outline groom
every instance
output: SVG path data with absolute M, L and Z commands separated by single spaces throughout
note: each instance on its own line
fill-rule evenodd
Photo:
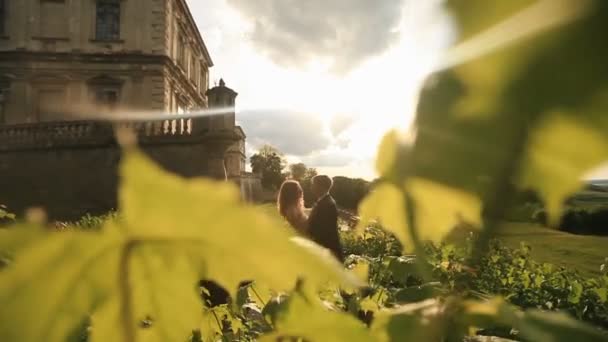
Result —
M 312 240 L 318 244 L 330 250 L 336 258 L 342 262 L 344 261 L 341 244 L 338 233 L 338 211 L 335 201 L 329 193 L 333 185 L 333 181 L 330 177 L 323 175 L 319 175 L 312 178 L 312 191 L 317 200 L 316 204 L 313 208 L 309 217 L 309 233 Z

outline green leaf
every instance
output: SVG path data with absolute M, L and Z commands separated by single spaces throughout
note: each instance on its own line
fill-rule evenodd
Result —
M 454 227 L 461 223 L 469 223 L 471 227 L 479 227 L 481 224 L 481 202 L 477 196 L 454 188 L 450 188 L 434 182 L 425 179 L 415 178 L 407 180 L 406 188 L 414 199 L 415 203 L 416 217 L 418 229 L 418 234 L 421 240 L 426 241 L 440 242 L 449 234 Z
M 598 296 L 599 297 L 601 302 L 605 304 L 608 300 L 608 289 L 606 288 L 595 288 L 594 291 Z
M 111 298 L 110 294 L 118 279 L 119 246 L 123 242 L 117 235 L 110 231 L 103 233 L 84 233 L 78 232 L 52 233 L 38 229 L 29 229 L 22 227 L 16 227 L 2 232 L 0 245 L 4 246 L 15 241 L 17 247 L 14 264 L 0 272 L 0 301 L 2 305 L 0 312 L 0 340 L 9 342 L 16 341 L 65 341 L 68 336 L 73 336 L 81 326 L 87 315 Z
M 387 183 L 381 183 L 363 200 L 359 207 L 359 214 L 361 218 L 358 229 L 361 230 L 372 221 L 376 219 L 382 224 L 383 228 L 392 233 L 398 238 L 406 250 L 411 250 L 413 246 L 408 229 L 404 196 L 402 190 L 394 185 Z
M 570 292 L 568 296 L 568 301 L 571 303 L 576 304 L 580 302 L 581 297 L 583 293 L 583 288 L 582 284 L 578 281 L 577 282 L 576 280 L 571 282 L 570 287 Z
M 418 286 L 415 286 L 401 289 L 394 294 L 395 300 L 399 303 L 412 303 L 419 302 L 435 297 L 440 294 L 440 290 L 441 284 L 436 282 L 432 282 L 434 283 L 429 283 Z
M 399 135 L 397 131 L 391 131 L 385 135 L 380 144 L 379 148 L 379 152 L 376 161 L 376 169 L 379 175 L 386 175 L 393 170 L 398 158 L 399 144 Z
M 456 315 L 459 324 L 466 326 L 486 326 L 499 325 L 510 326 L 517 330 L 522 338 L 532 341 L 551 341 L 558 342 L 581 341 L 608 341 L 608 336 L 596 328 L 574 319 L 564 313 L 544 312 L 537 310 L 522 311 L 498 298 L 487 301 L 466 301 L 461 304 L 463 311 L 460 315 Z
M 580 177 L 582 173 L 591 169 L 607 159 L 608 153 L 608 141 L 604 132 L 598 131 L 591 122 L 587 122 L 580 117 L 563 113 L 556 113 L 549 115 L 539 123 L 538 129 L 531 134 L 528 150 L 520 181 L 523 187 L 536 187 L 540 189 L 541 194 L 546 200 L 546 208 L 551 224 L 557 224 L 560 219 L 564 198 L 581 189 L 583 182 Z M 608 108 L 608 103 L 602 108 Z M 608 123 L 601 126 L 608 127 Z M 546 176 L 551 172 L 551 177 Z M 571 143 L 576 140 L 576 144 Z
M 377 341 L 387 342 L 408 341 L 441 341 L 444 336 L 445 321 L 443 315 L 443 306 L 437 301 L 432 299 L 422 302 L 402 306 L 396 309 L 381 311 L 376 314 L 373 322 L 371 328 L 372 333 Z
M 275 341 L 280 337 L 301 337 L 308 341 L 315 342 L 334 341 L 339 342 L 374 341 L 370 332 L 363 323 L 347 313 L 329 311 L 319 300 L 315 294 L 307 295 L 299 292 L 292 295 L 288 300 L 286 310 L 278 313 L 277 320 L 275 324 L 276 332 L 270 335 L 263 337 L 260 341 Z
M 605 62 L 608 52 L 603 33 L 608 31 L 608 4 L 604 1 L 548 1 L 516 0 L 498 4 L 479 1 L 451 0 L 447 5 L 453 12 L 463 42 L 448 54 L 452 69 L 433 76 L 421 96 L 416 123 L 417 137 L 410 160 L 413 175 L 478 195 L 486 203 L 493 203 L 492 214 L 506 197 L 506 185 L 512 182 L 524 187 L 532 185 L 540 191 L 549 206 L 551 217 L 557 217 L 563 198 L 578 187 L 582 175 L 608 158 L 606 134 L 608 127 L 605 112 L 608 107 L 608 67 Z
M 387 268 L 390 273 L 395 280 L 405 283 L 406 279 L 410 276 L 417 275 L 418 267 L 416 263 L 416 259 L 411 257 L 401 256 L 403 257 L 388 257 L 388 264 Z
M 340 263 L 316 245 L 295 237 L 276 217 L 268 215 L 258 208 L 242 203 L 237 188 L 231 184 L 219 183 L 204 179 L 186 180 L 174 176 L 158 168 L 140 154 L 133 153 L 126 156 L 122 169 L 124 181 L 121 191 L 120 200 L 127 229 L 135 236 L 141 235 L 149 239 L 176 241 L 178 248 L 185 248 L 195 257 L 200 257 L 206 278 L 215 280 L 233 293 L 242 280 L 257 280 L 276 290 L 287 290 L 295 286 L 295 280 L 304 275 L 309 283 L 321 285 L 328 281 L 340 283 L 357 282 L 343 270 Z
M 421 240 L 440 242 L 457 224 L 466 222 L 473 224 L 472 227 L 479 227 L 481 220 L 481 201 L 475 196 L 469 193 L 448 187 L 421 178 L 411 178 L 406 183 L 403 189 L 388 183 L 379 184 L 362 202 L 359 209 L 361 220 L 359 225 L 360 229 L 374 219 L 378 219 L 385 229 L 393 233 L 400 241 L 406 251 L 412 251 L 413 244 L 410 230 L 407 221 L 407 210 L 405 205 L 404 192 L 408 191 L 415 200 L 415 212 L 417 221 L 418 235 Z
M 138 152 L 126 152 L 121 169 L 122 183 L 120 191 L 121 221 L 108 223 L 100 232 L 80 232 L 73 230 L 57 233 L 41 230 L 28 230 L 21 227 L 0 231 L 0 247 L 14 254 L 14 263 L 0 273 L 0 302 L 4 304 L 0 314 L 0 340 L 9 342 L 50 341 L 64 341 L 78 330 L 88 315 L 92 315 L 92 341 L 177 341 L 186 339 L 199 325 L 202 312 L 202 302 L 197 293 L 197 280 L 213 279 L 234 293 L 239 282 L 245 280 L 259 280 L 277 290 L 289 290 L 299 278 L 304 278 L 313 286 L 323 286 L 327 281 L 352 286 L 361 283 L 345 272 L 328 251 L 313 244 L 295 240 L 280 222 L 255 208 L 242 203 L 233 185 L 203 180 L 187 181 L 163 171 Z

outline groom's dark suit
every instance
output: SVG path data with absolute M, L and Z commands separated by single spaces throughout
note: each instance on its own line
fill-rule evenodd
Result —
M 328 194 L 318 200 L 316 204 L 313 208 L 309 217 L 309 230 L 311 239 L 318 244 L 330 250 L 339 261 L 344 261 L 341 245 L 338 233 L 338 212 L 336 203 L 332 197 Z

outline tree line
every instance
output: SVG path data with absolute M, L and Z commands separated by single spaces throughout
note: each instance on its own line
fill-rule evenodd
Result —
M 303 163 L 299 163 L 289 164 L 285 158 L 284 154 L 277 149 L 269 145 L 264 145 L 257 153 L 250 157 L 250 163 L 253 172 L 261 176 L 262 186 L 267 190 L 276 192 L 284 180 L 290 179 L 297 180 L 301 185 L 304 191 L 304 196 L 307 207 L 314 205 L 314 198 L 311 191 L 311 181 L 314 176 L 319 175 L 316 168 L 309 167 Z M 331 194 L 335 199 L 339 206 L 344 209 L 356 210 L 360 202 L 370 190 L 373 183 L 359 178 L 352 178 L 341 176 L 333 177 L 334 184 Z

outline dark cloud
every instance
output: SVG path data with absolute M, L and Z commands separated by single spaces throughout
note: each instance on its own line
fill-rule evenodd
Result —
M 251 38 L 256 47 L 279 64 L 288 65 L 298 65 L 319 57 L 334 57 L 334 71 L 341 73 L 348 71 L 367 58 L 385 51 L 399 36 L 395 30 L 401 18 L 403 0 L 240 0 L 228 0 L 228 2 L 254 24 Z
M 325 131 L 323 123 L 317 116 L 305 113 L 292 111 L 278 111 L 247 111 L 241 112 L 237 115 L 239 123 L 243 128 L 247 135 L 247 141 L 252 147 L 257 148 L 265 144 L 269 144 L 277 148 L 282 152 L 286 154 L 300 157 L 309 155 L 315 152 L 327 148 L 331 142 Z

